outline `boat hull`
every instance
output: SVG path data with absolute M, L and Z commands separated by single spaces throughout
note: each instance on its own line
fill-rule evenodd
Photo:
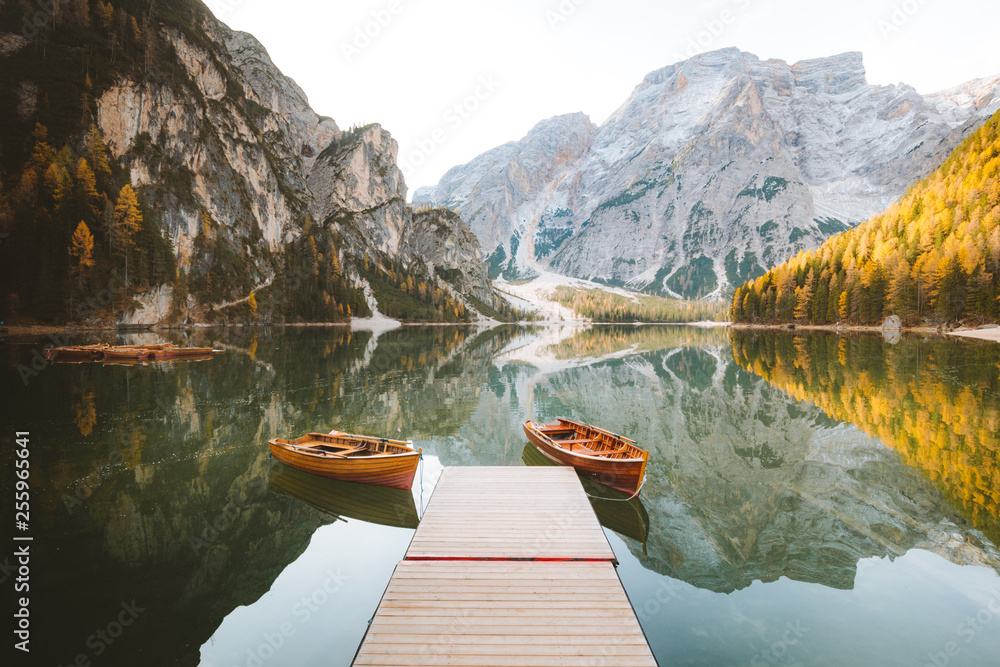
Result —
M 637 492 L 644 479 L 646 459 L 610 459 L 597 456 L 578 455 L 556 446 L 547 438 L 531 427 L 531 422 L 527 421 L 522 424 L 527 439 L 547 458 L 556 464 L 571 466 L 583 477 L 630 495 Z
M 104 350 L 103 357 L 106 360 L 148 360 L 153 358 L 153 353 L 144 348 L 132 347 L 121 347 L 117 348 L 109 348 Z
M 46 349 L 46 355 L 49 359 L 57 361 L 86 361 L 97 360 L 103 357 L 103 353 L 107 346 L 105 345 L 89 345 L 87 346 L 68 346 L 49 348 Z
M 639 497 L 628 497 L 632 495 L 601 485 L 586 478 L 581 478 L 582 484 L 601 525 L 645 545 L 649 532 L 650 521 L 647 511 Z M 522 452 L 522 461 L 528 466 L 552 466 L 558 464 L 542 454 L 539 448 L 530 443 L 526 443 Z
M 386 454 L 352 458 L 325 457 L 295 450 L 272 440 L 269 444 L 271 455 L 282 463 L 298 470 L 321 476 L 343 481 L 391 487 L 410 490 L 420 459 L 420 450 L 403 454 Z
M 213 354 L 213 348 L 192 348 L 168 347 L 163 349 L 155 350 L 154 355 L 157 360 L 168 360 L 180 358 L 196 357 L 201 358 L 211 358 Z
M 159 343 L 151 345 L 110 346 L 105 344 L 82 346 L 67 346 L 47 348 L 45 353 L 49 359 L 56 361 L 84 361 L 133 362 L 185 360 L 198 360 L 209 359 L 215 354 L 222 352 L 208 347 L 180 347 L 170 343 Z

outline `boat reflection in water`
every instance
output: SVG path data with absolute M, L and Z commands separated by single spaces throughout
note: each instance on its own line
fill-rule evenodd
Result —
M 642 544 L 644 553 L 650 525 L 650 520 L 646 509 L 638 496 L 632 496 L 580 476 L 581 482 L 601 525 L 619 534 Z M 542 454 L 532 443 L 526 443 L 522 453 L 522 461 L 529 466 L 547 466 L 558 465 Z
M 214 356 L 211 354 L 197 354 L 156 360 L 132 358 L 106 358 L 100 362 L 102 366 L 147 366 L 155 363 L 170 364 L 181 362 L 191 362 L 211 360 Z M 80 361 L 71 363 L 86 363 Z M 56 362 L 62 361 L 57 359 Z
M 270 490 L 293 498 L 337 519 L 348 518 L 385 526 L 413 529 L 417 527 L 419 520 L 412 493 L 408 490 L 348 482 L 321 477 L 300 471 L 275 461 L 270 471 Z

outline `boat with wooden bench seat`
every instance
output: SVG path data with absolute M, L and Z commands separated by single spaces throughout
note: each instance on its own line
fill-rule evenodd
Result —
M 92 344 L 94 345 L 50 347 L 45 350 L 46 355 L 49 359 L 57 361 L 89 361 L 99 359 L 103 357 L 103 351 L 110 346 L 106 344 Z
M 145 347 L 135 346 L 116 346 L 105 348 L 103 352 L 103 360 L 148 360 L 152 359 L 155 352 Z
M 279 461 L 291 467 L 320 476 L 346 481 L 405 489 L 410 489 L 420 460 L 422 450 L 412 448 L 412 441 L 402 441 L 332 431 L 328 434 L 311 433 L 294 440 L 288 440 L 276 438 L 269 441 L 270 453 Z
M 195 357 L 203 357 L 223 353 L 225 350 L 218 350 L 208 347 L 180 347 L 172 344 L 168 344 L 162 347 L 151 349 L 154 358 L 158 360 L 166 360 L 178 358 Z
M 103 344 L 80 346 L 67 346 L 46 348 L 46 356 L 55 361 L 104 361 L 113 363 L 126 362 L 139 362 L 180 359 L 189 360 L 202 360 L 225 351 L 207 347 L 181 347 L 171 343 L 159 343 L 157 344 L 114 346 Z
M 558 464 L 573 466 L 581 476 L 628 494 L 636 494 L 643 483 L 649 452 L 638 447 L 634 441 L 589 424 L 560 418 L 554 423 L 537 423 L 527 419 L 523 423 L 523 429 L 528 439 L 544 456 Z

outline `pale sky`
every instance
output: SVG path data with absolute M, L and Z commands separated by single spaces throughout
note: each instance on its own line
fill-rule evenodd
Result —
M 700 52 L 734 46 L 759 56 L 792 62 L 861 50 L 870 84 L 908 83 L 924 94 L 1000 72 L 1000 51 L 995 44 L 1000 12 L 995 0 L 847 0 L 821 2 L 798 0 L 714 0 L 702 2 L 623 0 L 205 0 L 217 16 L 233 28 L 250 32 L 261 41 L 278 67 L 302 87 L 316 112 L 332 117 L 343 128 L 378 121 L 400 144 L 399 158 L 411 195 L 418 186 L 435 184 L 446 170 L 507 141 L 519 139 L 537 122 L 555 115 L 583 111 L 598 125 L 620 106 L 645 74 Z

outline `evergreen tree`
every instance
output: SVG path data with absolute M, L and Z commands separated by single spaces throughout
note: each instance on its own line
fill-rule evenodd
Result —
M 787 271 L 779 276 L 777 291 L 777 298 L 776 307 L 777 319 L 784 321 L 791 321 L 794 316 L 794 309 L 796 305 L 795 286 L 794 275 L 791 271 Z
M 103 179 L 104 184 L 110 182 L 112 174 L 109 160 L 107 154 L 107 148 L 96 125 L 91 125 L 85 138 L 85 154 L 89 161 L 89 165 L 98 178 Z
M 58 212 L 62 210 L 72 190 L 72 180 L 68 172 L 58 162 L 53 161 L 46 170 L 44 179 L 47 193 L 50 197 L 53 205 L 52 210 Z
M 812 310 L 812 300 L 815 287 L 815 276 L 810 269 L 803 286 L 796 290 L 796 304 L 794 310 L 794 317 L 798 320 L 808 320 Z

